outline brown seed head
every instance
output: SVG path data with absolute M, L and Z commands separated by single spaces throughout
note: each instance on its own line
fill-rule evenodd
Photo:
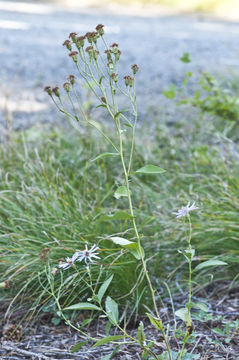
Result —
M 71 38 L 74 43 L 76 42 L 77 34 L 76 32 L 72 32 L 69 34 L 69 38 Z
M 106 104 L 107 102 L 106 98 L 105 97 L 101 97 L 101 101 Z
M 138 72 L 139 68 L 137 64 L 133 64 L 131 67 L 132 70 L 134 75 Z
M 96 44 L 98 37 L 98 33 L 96 32 L 87 32 L 86 35 L 85 35 L 87 39 L 90 44 L 94 43 Z
M 114 73 L 111 74 L 111 77 L 115 83 L 116 82 L 118 81 L 118 74 Z
M 93 52 L 94 48 L 92 46 L 88 46 L 85 50 L 86 52 L 91 53 Z
M 54 86 L 56 87 L 52 88 L 52 92 L 58 97 L 60 97 L 59 87 L 58 86 Z
M 112 59 L 111 54 L 112 54 L 112 50 L 110 49 L 108 49 L 103 52 L 107 54 L 107 60 L 110 61 Z
M 134 78 L 129 75 L 125 76 L 124 76 L 126 88 L 128 86 L 132 87 L 134 83 Z
M 105 25 L 99 24 L 96 26 L 96 29 L 99 35 L 102 36 L 104 35 L 104 28 L 103 30 L 104 26 Z
M 75 80 L 75 76 L 74 75 L 70 75 L 69 74 L 68 79 L 72 86 L 73 84 L 74 86 Z
M 52 96 L 50 95 L 52 95 L 52 91 L 51 86 L 45 86 L 44 89 L 44 91 L 48 93 L 48 95 Z
M 115 59 L 117 61 L 119 61 L 121 53 L 121 51 L 117 49 L 117 51 L 114 51 Z
M 77 59 L 78 52 L 77 51 L 73 51 L 69 53 L 69 56 L 72 57 L 73 61 L 75 62 L 79 61 Z
M 83 47 L 85 42 L 85 36 L 81 36 L 77 37 L 76 41 L 76 45 L 78 49 Z
M 71 42 L 70 40 L 65 40 L 62 45 L 65 46 L 66 46 L 66 48 L 70 51 L 72 51 L 72 47 Z
M 68 93 L 69 93 L 71 84 L 69 82 L 65 82 L 63 85 L 64 90 Z
M 112 43 L 114 44 L 110 45 L 110 47 L 115 48 L 116 47 L 117 49 L 119 45 L 116 43 Z

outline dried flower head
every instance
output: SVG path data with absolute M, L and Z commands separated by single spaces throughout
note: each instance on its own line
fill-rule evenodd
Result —
M 103 52 L 107 54 L 107 59 L 108 61 L 112 60 L 111 53 L 112 55 L 112 50 L 111 49 L 107 49 Z
M 70 37 L 75 44 L 77 37 L 77 33 L 76 32 L 71 32 L 69 35 L 69 39 Z
M 73 60 L 76 64 L 78 60 L 77 59 L 78 52 L 77 51 L 73 51 L 69 53 L 69 56 L 72 57 Z
M 115 56 L 115 60 L 118 61 L 119 61 L 121 55 L 121 51 L 118 49 L 115 50 L 117 51 L 113 51 Z
M 138 72 L 139 68 L 137 64 L 133 64 L 131 67 L 132 70 L 134 75 Z
M 96 26 L 96 29 L 99 35 L 102 36 L 104 35 L 104 28 L 103 30 L 104 26 L 105 25 L 99 24 Z
M 90 46 L 86 47 L 85 51 L 89 53 L 89 54 L 93 52 L 94 50 L 93 46 Z
M 52 96 L 52 91 L 51 86 L 45 86 L 44 89 L 44 91 L 48 93 L 48 95 Z
M 116 43 L 112 43 L 114 44 L 110 45 L 110 47 L 114 48 L 118 48 L 119 45 Z
M 56 87 L 52 88 L 52 92 L 58 97 L 60 97 L 59 87 L 58 86 L 54 86 Z
M 98 32 L 87 32 L 85 35 L 85 36 L 90 44 L 95 43 L 96 45 L 98 38 Z
M 51 273 L 54 277 L 59 271 L 59 269 L 55 267 L 53 269 L 52 267 Z
M 66 48 L 70 51 L 72 51 L 72 45 L 70 40 L 65 40 L 62 45 L 65 46 L 66 46 Z
M 124 75 L 125 83 L 126 87 L 130 86 L 131 88 L 134 84 L 134 78 L 129 75 L 125 76 Z
M 63 85 L 64 90 L 68 93 L 69 93 L 71 84 L 69 82 L 65 82 Z
M 190 212 L 199 208 L 195 206 L 195 201 L 190 207 L 190 202 L 188 202 L 188 203 L 186 206 L 182 206 L 181 209 L 180 209 L 176 212 L 171 212 L 176 215 L 176 218 L 180 218 L 187 215 Z
M 44 250 L 43 248 L 40 256 L 40 259 L 44 260 L 49 252 L 50 252 L 50 248 L 44 248 Z
M 112 73 L 111 76 L 112 80 L 117 83 L 118 79 L 118 74 L 114 73 Z
M 76 45 L 78 49 L 85 47 L 84 46 L 85 40 L 85 36 L 80 36 L 78 37 L 77 37 L 76 41 Z
M 74 86 L 75 80 L 75 76 L 71 74 L 71 75 L 68 76 L 68 79 L 72 86 L 73 84 Z

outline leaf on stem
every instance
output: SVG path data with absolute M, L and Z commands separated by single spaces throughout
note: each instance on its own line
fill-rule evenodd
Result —
M 152 325 L 154 325 L 158 330 L 162 331 L 163 327 L 163 325 L 161 319 L 156 317 L 149 313 L 146 313 L 146 314 L 148 317 Z
M 74 346 L 73 345 L 72 352 L 73 353 L 74 353 L 78 351 L 82 346 L 86 345 L 89 341 L 89 340 L 85 341 L 80 342 Z
M 126 186 L 121 186 L 115 191 L 114 196 L 117 200 L 118 199 L 121 197 L 126 197 L 128 196 L 128 192 Z
M 110 237 L 112 238 L 108 238 L 116 244 L 121 246 L 130 251 L 137 260 L 139 260 L 141 256 L 140 255 L 140 251 L 138 243 L 133 242 L 123 238 L 119 237 Z M 144 258 L 144 251 L 142 247 L 141 248 L 141 252 Z
M 105 309 L 108 316 L 109 317 L 109 321 L 113 324 L 117 324 L 119 319 L 118 305 L 111 297 L 107 296 L 105 304 Z
M 104 344 L 108 343 L 124 338 L 124 335 L 114 335 L 116 336 L 111 336 L 105 337 L 102 339 L 96 342 L 92 347 L 92 348 L 100 346 Z
M 132 216 L 126 212 L 125 212 L 121 210 L 114 213 L 115 214 L 110 214 L 101 216 L 100 220 L 128 220 L 132 219 Z
M 100 307 L 99 307 L 95 305 L 90 303 L 82 302 L 83 303 L 78 303 L 70 306 L 66 308 L 63 309 L 65 310 L 101 310 Z
M 206 261 L 202 263 L 201 263 L 194 268 L 194 271 L 197 271 L 202 269 L 206 267 L 215 266 L 223 266 L 228 265 L 227 263 L 219 260 L 210 260 Z
M 99 155 L 95 158 L 91 160 L 93 162 L 94 161 L 108 157 L 114 156 L 118 156 L 121 154 L 117 153 L 103 152 L 105 153 L 103 153 Z
M 167 171 L 157 166 L 153 165 L 147 165 L 143 167 L 137 170 L 136 169 L 136 173 L 151 174 L 158 174 L 166 172 Z
M 97 296 L 99 300 L 100 303 L 102 299 L 110 284 L 112 280 L 114 275 L 111 275 L 101 286 L 99 289 Z

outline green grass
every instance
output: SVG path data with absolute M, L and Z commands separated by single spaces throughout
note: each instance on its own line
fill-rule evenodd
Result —
M 127 304 L 131 307 L 147 302 L 147 291 L 143 279 L 135 293 L 131 291 L 140 278 L 137 260 L 130 254 L 113 244 L 107 238 L 113 234 L 133 239 L 133 231 L 129 228 L 126 220 L 106 220 L 103 215 L 112 214 L 116 209 L 127 210 L 127 200 L 116 200 L 113 196 L 115 190 L 122 179 L 117 156 L 95 162 L 91 161 L 96 155 L 108 150 L 102 139 L 91 132 L 81 135 L 74 133 L 73 130 L 47 129 L 37 130 L 38 137 L 32 136 L 34 129 L 16 135 L 15 141 L 1 145 L 0 152 L 1 173 L 0 212 L 1 223 L 0 238 L 1 261 L 0 266 L 1 281 L 9 280 L 11 286 L 10 290 L 0 290 L 0 297 L 12 299 L 17 309 L 20 303 L 32 303 L 31 309 L 35 311 L 43 306 L 46 311 L 54 311 L 46 275 L 49 269 L 58 265 L 58 259 L 73 255 L 75 250 L 84 248 L 85 243 L 99 245 L 100 249 L 102 277 L 98 279 L 99 283 L 113 272 L 115 276 L 109 293 L 123 305 Z M 232 280 L 236 277 L 239 260 L 238 233 L 239 186 L 238 167 L 239 146 L 216 131 L 212 122 L 208 127 L 208 117 L 202 115 L 195 121 L 189 123 L 182 118 L 173 128 L 156 122 L 154 128 L 146 137 L 140 136 L 137 142 L 134 167 L 138 168 L 149 162 L 167 169 L 167 173 L 158 176 L 146 175 L 132 176 L 131 181 L 135 183 L 133 199 L 140 230 L 143 235 L 143 241 L 150 270 L 155 282 L 160 284 L 169 277 L 172 290 L 176 278 L 183 288 L 187 277 L 187 268 L 182 257 L 176 250 L 186 247 L 186 229 L 182 221 L 176 220 L 172 213 L 189 201 L 195 201 L 201 210 L 192 213 L 193 231 L 192 243 L 196 250 L 197 262 L 213 257 L 218 257 L 228 263 L 227 267 L 203 271 L 195 277 L 195 292 L 212 281 L 211 273 L 216 280 Z M 61 289 L 61 304 L 65 306 L 87 298 L 89 294 L 84 282 L 85 271 L 82 267 L 77 275 L 73 270 L 63 272 L 64 285 Z M 93 265 L 93 271 L 95 284 L 99 273 L 99 265 Z M 59 273 L 55 277 L 55 291 L 59 289 L 61 285 Z M 42 249 L 50 248 L 46 256 L 42 256 Z

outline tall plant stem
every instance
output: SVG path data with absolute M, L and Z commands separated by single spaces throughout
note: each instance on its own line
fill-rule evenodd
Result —
M 119 136 L 120 150 L 120 155 L 123 169 L 124 173 L 127 191 L 129 205 L 130 213 L 132 217 L 132 221 L 134 230 L 136 235 L 139 253 L 140 253 L 140 257 L 145 275 L 147 280 L 152 297 L 153 302 L 155 311 L 157 318 L 161 319 L 160 318 L 160 317 L 156 302 L 155 295 L 153 288 L 152 283 L 149 276 L 141 245 L 141 241 L 139 233 L 137 228 L 132 202 L 130 191 L 129 180 L 129 174 L 127 171 L 124 158 L 123 147 L 123 142 L 121 133 L 120 131 L 118 132 Z M 162 335 L 163 335 L 169 356 L 170 360 L 172 360 L 172 358 L 171 349 L 166 335 L 163 329 L 162 330 Z

